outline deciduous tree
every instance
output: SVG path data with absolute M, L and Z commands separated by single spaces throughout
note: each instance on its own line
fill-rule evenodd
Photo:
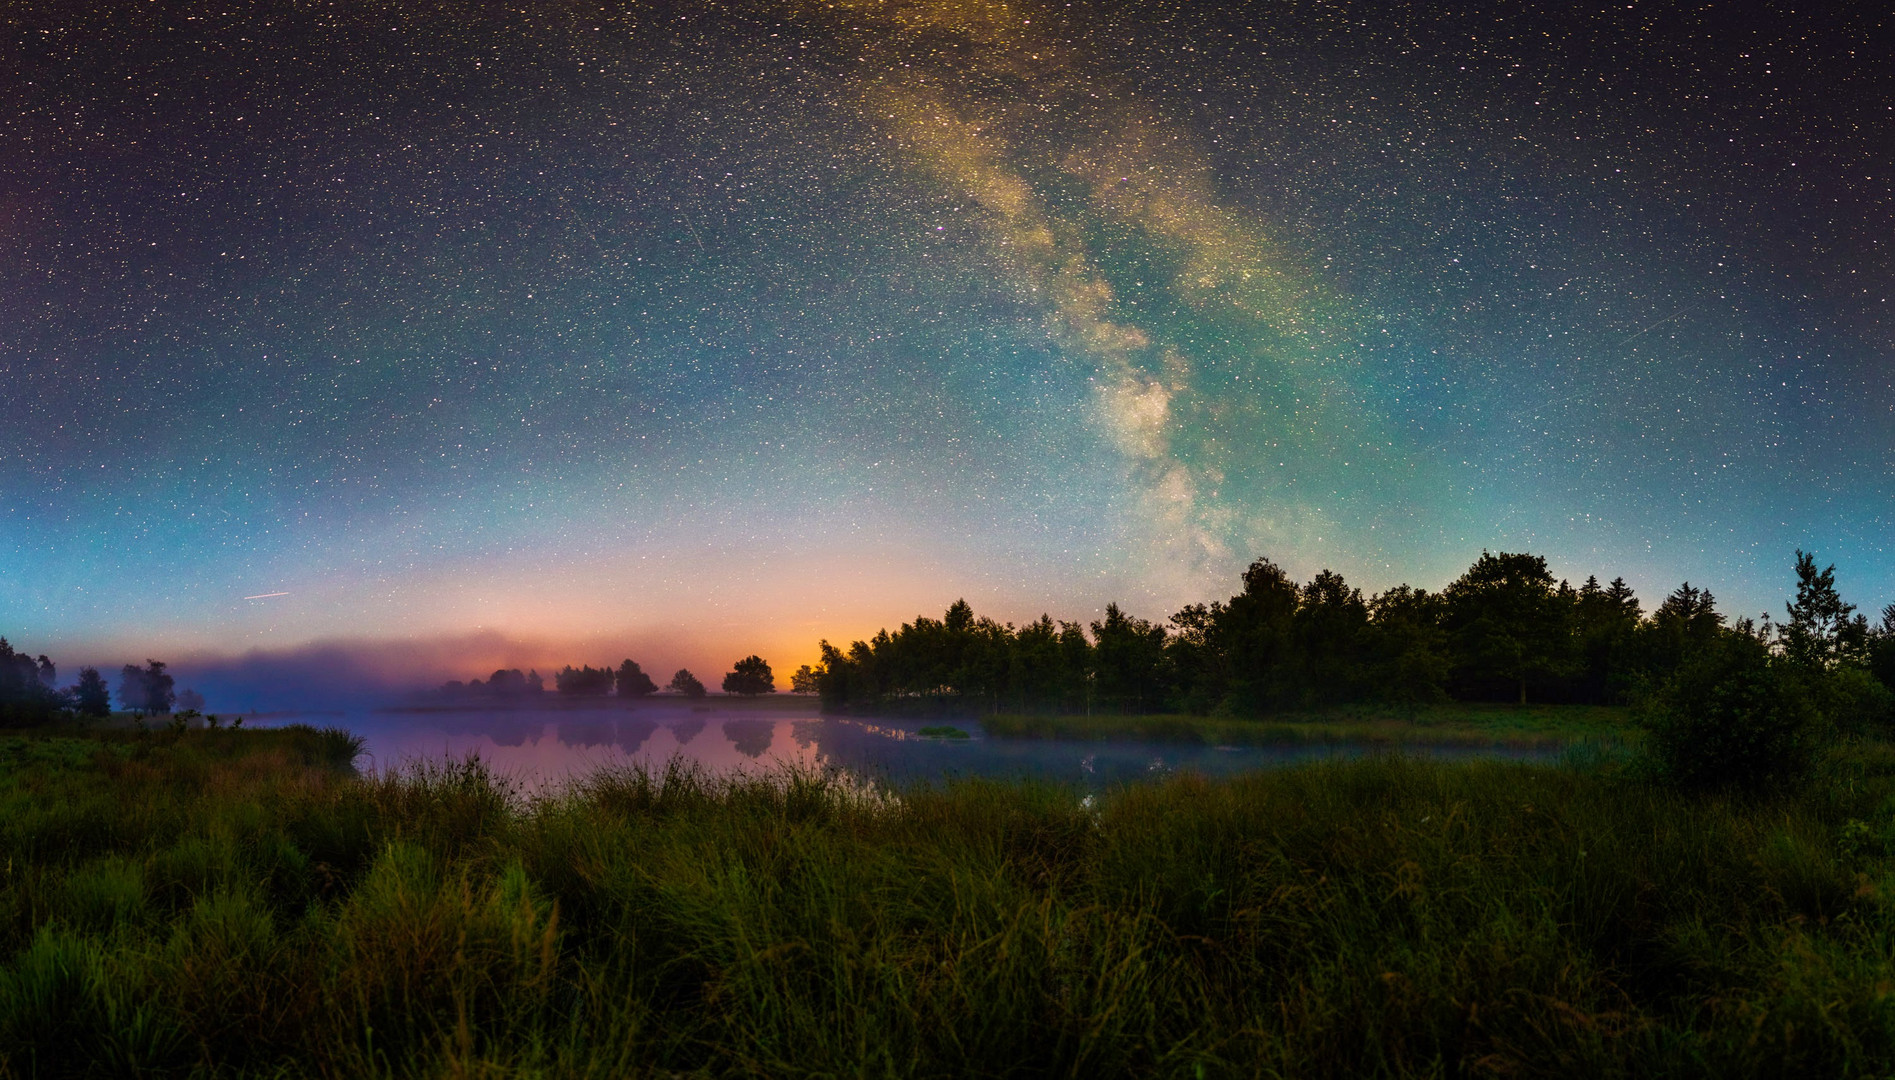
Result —
M 735 662 L 733 671 L 727 673 L 722 682 L 724 692 L 747 696 L 754 696 L 775 692 L 774 678 L 769 665 L 760 656 L 750 655 Z

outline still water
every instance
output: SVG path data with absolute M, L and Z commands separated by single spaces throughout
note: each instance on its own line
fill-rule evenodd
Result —
M 1179 771 L 1223 775 L 1324 757 L 1373 752 L 1361 744 L 1222 746 L 1126 739 L 1099 741 L 989 738 L 979 722 L 821 716 L 813 701 L 712 702 L 704 704 L 662 700 L 588 708 L 399 710 L 317 715 L 279 714 L 259 720 L 273 724 L 300 722 L 346 728 L 367 738 L 364 767 L 385 770 L 418 760 L 461 759 L 473 753 L 530 789 L 546 789 L 603 767 L 639 763 L 659 770 L 675 758 L 720 774 L 783 769 L 843 770 L 859 778 L 896 785 L 969 776 L 1042 778 L 1093 789 Z M 1447 757 L 1542 758 L 1548 752 L 1506 748 L 1439 747 L 1404 751 Z M 921 728 L 947 722 L 969 735 L 965 739 L 922 736 Z

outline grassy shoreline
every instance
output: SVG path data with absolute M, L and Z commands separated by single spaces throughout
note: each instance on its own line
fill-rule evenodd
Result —
M 1403 709 L 1387 707 L 1349 707 L 1290 714 L 1267 719 L 1239 719 L 1169 714 L 1147 715 L 1076 715 L 1000 714 L 981 720 L 988 735 L 1001 738 L 1115 739 L 1135 738 L 1214 745 L 1264 745 L 1318 743 L 1362 743 L 1395 747 L 1406 745 L 1502 746 L 1547 748 L 1588 741 L 1635 743 L 1640 735 L 1627 708 L 1602 706 L 1458 703 Z
M 368 778 L 344 768 L 345 736 L 283 730 L 0 735 L 0 1076 L 157 1075 L 1099 1075 L 1873 1075 L 1895 1066 L 1895 754 L 1880 746 L 1849 747 L 1806 794 L 1772 799 L 1687 798 L 1609 771 L 1488 761 L 1452 764 L 1389 755 L 1314 763 L 1214 782 L 1187 776 L 1115 790 L 1088 807 L 1059 785 L 964 781 L 877 797 L 813 776 L 723 781 L 692 773 L 605 772 L 561 795 L 531 800 L 472 761 Z

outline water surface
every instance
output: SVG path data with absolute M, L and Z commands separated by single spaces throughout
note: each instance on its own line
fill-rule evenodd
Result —
M 976 720 L 951 721 L 968 739 L 923 736 L 920 729 L 943 721 L 821 715 L 812 700 L 721 701 L 698 704 L 665 700 L 586 707 L 429 709 L 314 715 L 277 714 L 266 723 L 304 722 L 344 727 L 367 738 L 365 766 L 386 770 L 414 760 L 460 759 L 474 752 L 500 772 L 535 790 L 562 783 L 602 767 L 639 763 L 659 770 L 675 758 L 720 774 L 783 769 L 841 770 L 863 779 L 898 785 L 970 776 L 1049 779 L 1093 789 L 1184 770 L 1217 776 L 1320 758 L 1375 752 L 1366 744 L 1305 744 L 1233 747 L 1124 738 L 1089 740 L 991 738 Z M 1553 752 L 1512 747 L 1410 747 L 1403 752 L 1455 758 L 1546 759 Z

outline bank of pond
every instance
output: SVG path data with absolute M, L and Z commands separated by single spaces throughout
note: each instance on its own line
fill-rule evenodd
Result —
M 1683 791 L 1653 781 L 1630 752 L 1527 761 L 1364 752 L 1214 778 L 1189 770 L 1090 791 L 1068 783 L 974 777 L 891 786 L 822 771 L 607 765 L 559 786 L 529 788 L 472 757 L 360 769 L 361 735 L 297 726 L 268 730 L 36 731 L 0 736 L 0 1075 L 1129 1075 L 1870 1075 L 1895 1069 L 1895 752 L 1875 741 L 1833 744 L 1802 785 L 1765 791 Z

